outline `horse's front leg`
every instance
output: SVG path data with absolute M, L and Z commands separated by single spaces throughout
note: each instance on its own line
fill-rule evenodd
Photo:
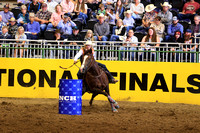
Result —
M 90 105 L 91 107 L 94 99 L 98 94 L 97 93 L 93 93 L 93 94 L 89 103 Z
M 114 112 L 118 112 L 118 110 L 117 110 L 119 107 L 118 103 L 108 95 L 108 99 L 111 105 L 112 111 Z

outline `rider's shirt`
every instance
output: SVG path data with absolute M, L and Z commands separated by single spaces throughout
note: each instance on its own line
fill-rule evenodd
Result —
M 75 54 L 74 61 L 77 61 L 84 53 L 84 49 L 82 47 L 76 55 Z M 97 59 L 95 57 L 95 53 L 93 48 L 90 49 L 92 49 L 92 53 L 95 59 Z

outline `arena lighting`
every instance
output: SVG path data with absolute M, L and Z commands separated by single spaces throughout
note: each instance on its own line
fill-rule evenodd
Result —
M 128 82 L 127 78 L 126 80 L 126 74 L 130 74 L 129 83 L 129 91 L 134 91 L 136 87 L 136 82 L 139 87 L 141 91 L 150 91 L 154 92 L 158 89 L 162 90 L 164 92 L 170 92 L 168 91 L 179 93 L 184 93 L 186 89 L 191 93 L 195 94 L 199 94 L 200 92 L 200 74 L 192 74 L 187 77 L 181 77 L 180 78 L 178 74 L 172 74 L 171 77 L 171 82 L 172 86 L 169 86 L 165 79 L 165 75 L 161 73 L 156 73 L 150 86 L 148 86 L 149 78 L 150 74 L 146 73 L 142 73 L 142 75 L 140 79 L 137 74 L 137 73 L 119 73 L 113 72 L 114 76 L 120 75 L 120 81 L 119 90 L 122 91 L 126 90 L 126 82 Z M 14 69 L 0 69 L 0 85 L 1 87 L 2 79 L 2 75 L 4 74 L 8 74 L 8 86 L 13 86 L 18 82 L 19 85 L 23 87 L 29 87 L 33 86 L 36 82 L 36 74 L 33 70 L 27 69 L 23 69 L 17 73 Z M 56 74 L 56 70 L 51 70 L 49 75 L 48 76 L 45 70 L 39 70 L 39 79 L 39 87 L 44 87 L 44 82 L 46 81 L 50 88 L 51 87 L 57 87 L 56 82 L 57 78 L 62 79 L 73 79 L 70 71 L 63 71 L 62 77 L 57 77 Z M 179 87 L 177 86 L 177 82 L 179 78 L 184 79 L 188 84 L 194 86 L 192 87 Z M 26 74 L 30 76 L 30 80 L 29 82 L 25 82 L 23 77 Z M 17 76 L 17 81 L 15 81 L 14 83 L 14 78 L 16 74 Z

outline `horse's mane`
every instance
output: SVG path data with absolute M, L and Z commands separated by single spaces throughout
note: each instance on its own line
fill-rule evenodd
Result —
M 84 55 L 88 55 L 92 54 L 92 49 L 88 50 L 84 53 Z

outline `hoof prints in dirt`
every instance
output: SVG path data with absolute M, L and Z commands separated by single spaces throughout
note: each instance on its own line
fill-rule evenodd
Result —
M 8 105 L 12 105 L 12 103 L 9 103 L 4 101 L 0 103 L 2 104 L 0 105 L 5 105 L 3 106 Z

